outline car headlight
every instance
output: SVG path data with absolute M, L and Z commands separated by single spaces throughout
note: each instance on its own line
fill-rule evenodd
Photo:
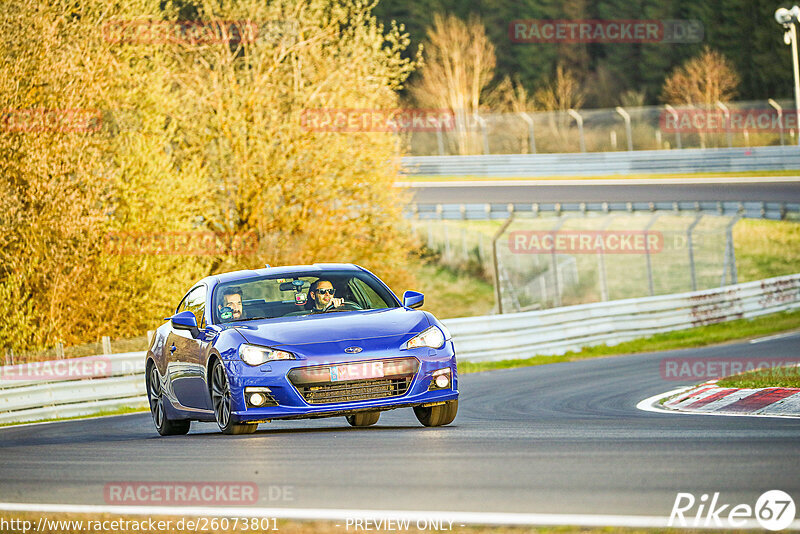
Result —
M 447 336 L 438 326 L 431 326 L 408 341 L 400 349 L 409 349 L 423 347 L 428 347 L 438 349 L 444 346 L 446 340 L 449 339 L 449 331 Z
M 239 349 L 239 355 L 242 360 L 249 365 L 254 366 L 260 365 L 269 361 L 282 360 L 290 360 L 295 359 L 294 355 L 288 352 L 254 345 L 242 344 Z

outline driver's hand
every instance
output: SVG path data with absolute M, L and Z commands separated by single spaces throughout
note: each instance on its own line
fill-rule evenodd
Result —
M 342 306 L 344 302 L 344 298 L 334 298 L 333 297 L 332 302 L 333 307 L 337 307 L 337 308 Z

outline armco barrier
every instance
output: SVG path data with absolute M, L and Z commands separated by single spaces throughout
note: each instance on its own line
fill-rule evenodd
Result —
M 144 352 L 127 353 L 51 361 L 0 367 L 0 424 L 7 423 L 88 415 L 125 407 L 139 408 L 147 406 L 144 378 Z M 62 379 L 50 378 L 54 374 L 58 374 L 58 366 L 76 362 L 92 362 L 100 359 L 108 363 L 103 377 L 87 379 Z
M 487 361 L 525 358 L 536 355 L 555 355 L 597 344 L 614 344 L 659 333 L 689 328 L 741 318 L 752 318 L 760 315 L 800 308 L 800 274 L 688 293 L 594 303 L 537 311 L 482 317 L 452 319 L 445 322 L 455 341 L 459 361 Z
M 536 355 L 554 355 L 596 344 L 614 344 L 654 334 L 800 308 L 800 274 L 796 274 L 719 288 L 687 293 L 587 304 L 521 313 L 444 320 L 453 337 L 460 361 L 484 361 L 525 358 Z M 0 380 L 0 423 L 4 423 L 89 414 L 124 406 L 146 407 L 147 403 L 144 382 L 144 352 L 108 356 L 112 361 L 110 376 L 106 378 L 42 381 Z
M 735 172 L 800 169 L 800 148 L 796 146 L 768 146 L 766 147 L 626 151 L 616 152 L 544 154 L 510 154 L 455 156 L 411 156 L 402 158 L 403 172 L 408 175 L 443 176 L 526 177 L 557 176 L 598 176 L 640 174 L 670 174 L 708 172 Z

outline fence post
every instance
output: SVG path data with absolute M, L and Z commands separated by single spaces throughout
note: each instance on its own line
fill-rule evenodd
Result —
M 770 98 L 768 101 L 769 105 L 773 107 L 777 111 L 778 115 L 778 121 L 780 136 L 780 145 L 784 147 L 784 133 L 782 117 L 783 113 L 782 112 L 782 107 L 774 100 Z
M 579 133 L 580 147 L 582 153 L 586 152 L 585 140 L 583 126 L 583 119 L 581 115 L 573 109 L 566 110 L 569 115 L 575 119 L 579 129 Z
M 550 269 L 552 273 L 552 277 L 554 289 L 554 307 L 561 307 L 561 286 L 559 278 L 559 273 L 554 245 L 550 255 L 551 257 L 551 265 Z M 568 217 L 560 216 L 557 224 L 551 231 L 553 234 L 553 240 L 555 243 L 555 232 L 556 234 L 568 219 Z
M 680 131 L 680 127 L 678 123 L 679 118 L 677 112 L 671 105 L 667 104 L 665 107 L 666 111 L 670 113 L 675 121 L 676 129 L 675 133 L 676 137 L 676 149 L 682 149 L 682 145 Z
M 65 358 L 64 357 L 64 347 L 62 342 L 57 342 L 55 347 L 56 349 L 56 358 L 60 360 Z
M 716 106 L 723 111 L 726 119 L 725 123 L 726 125 L 726 134 L 728 147 L 732 149 L 732 140 L 731 125 L 730 112 L 727 106 L 718 100 L 716 103 Z
M 738 221 L 742 214 L 737 214 L 732 218 L 731 222 L 726 225 L 726 241 L 724 257 L 723 271 L 721 281 L 721 287 L 725 286 L 728 270 L 730 268 L 731 285 L 737 284 L 737 275 L 734 245 L 732 235 L 732 228 Z
M 654 283 L 652 269 L 651 257 L 649 247 L 649 241 L 648 237 L 650 228 L 655 224 L 660 215 L 658 214 L 654 214 L 651 219 L 645 227 L 645 244 L 646 260 L 648 279 L 650 295 L 654 297 Z
M 632 137 L 631 120 L 630 116 L 625 109 L 618 105 L 615 109 L 623 118 L 625 123 L 627 141 L 627 151 L 633 151 L 632 141 Z
M 524 112 L 520 112 L 519 116 L 523 118 L 528 125 L 528 136 L 529 154 L 536 154 L 536 148 L 534 132 L 534 123 L 532 118 L 528 113 Z
M 697 290 L 697 285 L 695 265 L 694 259 L 693 242 L 692 232 L 704 215 L 701 213 L 696 216 L 696 218 L 689 226 L 687 230 L 687 241 L 690 269 L 692 288 L 693 292 Z
M 601 301 L 609 301 L 606 265 L 605 266 L 604 248 L 599 248 L 597 253 L 598 257 L 600 283 L 601 289 Z M 611 224 L 615 216 L 608 216 L 608 219 L 601 229 L 601 231 L 605 232 Z
M 112 353 L 111 350 L 111 346 L 110 337 L 108 336 L 102 336 L 101 340 L 103 353 L 105 355 L 109 355 Z
M 14 365 L 14 360 L 13 349 L 10 349 L 6 348 L 5 351 L 5 364 L 8 365 Z
M 514 212 L 512 210 L 508 218 L 494 236 L 492 240 L 492 255 L 494 271 L 495 287 L 495 291 L 499 314 L 503 314 L 502 294 L 501 293 L 499 265 L 497 246 L 497 241 L 505 232 L 508 227 L 512 222 L 514 218 Z

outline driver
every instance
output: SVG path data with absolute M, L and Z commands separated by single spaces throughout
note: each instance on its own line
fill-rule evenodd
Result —
M 334 298 L 335 289 L 330 281 L 320 279 L 312 283 L 309 289 L 309 295 L 310 299 L 313 303 L 313 310 L 324 310 L 330 307 L 337 308 L 343 306 L 344 298 Z
M 222 295 L 223 303 L 219 305 L 219 312 L 225 307 L 229 307 L 232 311 L 232 316 L 231 320 L 238 320 L 245 319 L 245 315 L 243 311 L 242 298 L 242 291 L 240 287 L 236 286 L 225 288 Z

